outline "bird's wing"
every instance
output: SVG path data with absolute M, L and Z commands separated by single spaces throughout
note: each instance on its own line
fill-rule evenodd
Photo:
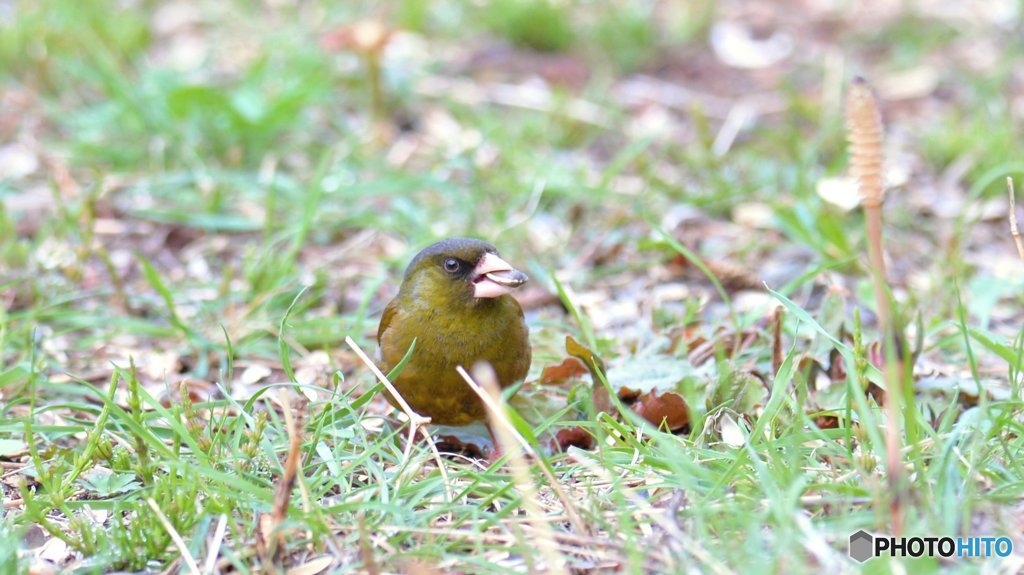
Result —
M 388 303 L 383 312 L 377 333 L 378 345 L 380 345 L 383 339 L 383 335 L 388 328 L 399 308 L 398 300 L 397 296 Z

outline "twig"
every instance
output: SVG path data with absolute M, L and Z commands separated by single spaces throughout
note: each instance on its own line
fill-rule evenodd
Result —
M 394 386 L 351 337 L 347 336 L 345 340 L 347 344 L 385 387 L 391 395 L 398 403 L 401 410 L 405 413 L 409 420 L 409 431 L 407 445 L 403 454 L 403 468 L 409 459 L 417 430 L 421 433 L 431 450 L 442 477 L 448 501 L 452 501 L 454 497 L 451 490 L 449 476 L 436 444 L 424 425 L 430 422 L 430 418 L 424 417 L 414 411 Z
M 1024 260 L 1024 243 L 1021 238 L 1021 234 L 1018 227 L 1015 202 L 1015 191 L 1012 176 L 1006 178 L 1009 197 L 1009 219 L 1011 234 L 1014 240 L 1020 258 Z
M 553 531 L 539 504 L 538 494 L 529 471 L 529 466 L 522 454 L 531 452 L 530 446 L 521 435 L 515 432 L 503 411 L 501 403 L 501 393 L 494 370 L 489 364 L 479 362 L 474 367 L 474 378 L 470 378 L 462 367 L 458 366 L 459 373 L 484 402 L 487 407 L 488 415 L 497 440 L 506 454 L 506 463 L 516 488 L 522 497 L 522 503 L 529 522 L 538 532 L 535 540 L 539 551 L 547 564 L 545 572 L 568 575 L 565 558 L 559 553 Z
M 166 516 L 152 498 L 146 498 L 146 502 L 156 515 L 158 519 L 167 531 L 178 550 L 182 559 L 189 568 L 192 575 L 200 575 L 199 569 L 187 546 Z

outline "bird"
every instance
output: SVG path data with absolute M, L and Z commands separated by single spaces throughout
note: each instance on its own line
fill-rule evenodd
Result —
M 493 368 L 502 389 L 523 381 L 529 370 L 532 356 L 528 329 L 522 308 L 510 292 L 528 282 L 528 276 L 505 261 L 491 243 L 471 238 L 448 238 L 426 247 L 413 258 L 405 271 L 399 292 L 385 307 L 378 328 L 378 368 L 387 373 L 401 362 L 412 347 L 411 357 L 391 382 L 409 406 L 421 416 L 429 417 L 432 423 L 455 426 L 466 425 L 486 419 L 486 409 L 479 397 L 455 370 L 458 365 L 470 370 L 477 362 L 488 362 Z M 396 399 L 386 393 L 389 402 L 397 407 Z

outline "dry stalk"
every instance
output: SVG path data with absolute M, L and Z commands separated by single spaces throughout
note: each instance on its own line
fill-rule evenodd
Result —
M 1011 234 L 1014 240 L 1020 258 L 1024 261 L 1024 246 L 1018 226 L 1016 214 L 1015 195 L 1014 183 L 1011 176 L 1006 178 L 1009 197 L 1009 219 Z
M 782 306 L 777 306 L 774 311 L 771 322 L 773 335 L 772 356 L 772 374 L 778 374 L 783 362 L 782 327 L 784 311 Z
M 289 441 L 289 448 L 281 476 L 276 483 L 271 512 L 260 517 L 257 541 L 257 547 L 265 568 L 267 572 L 281 572 L 278 564 L 284 549 L 284 535 L 280 528 L 287 516 L 292 490 L 296 483 L 301 456 L 302 434 L 302 418 L 293 413 L 288 388 L 282 388 L 280 392 L 280 400 L 284 414 Z M 307 497 L 307 507 L 309 502 Z
M 301 423 L 297 422 L 292 411 L 292 407 L 287 388 L 282 388 L 280 394 L 289 440 L 289 449 L 285 463 L 283 473 L 277 484 L 272 509 L 272 518 L 276 527 L 282 523 L 286 518 L 292 490 L 295 484 L 298 473 L 299 461 L 301 457 Z
M 875 99 L 867 83 L 861 78 L 856 78 L 850 87 L 846 105 L 847 136 L 849 141 L 851 172 L 858 182 L 865 216 L 868 240 L 868 253 L 878 314 L 878 325 L 886 353 L 885 367 L 883 373 L 886 389 L 887 426 L 886 431 L 887 464 L 893 534 L 899 537 L 902 531 L 903 515 L 902 459 L 900 451 L 901 422 L 900 417 L 901 399 L 899 348 L 891 312 L 883 251 L 882 207 L 884 198 L 883 166 L 884 162 L 882 122 Z
M 400 408 L 407 416 L 409 420 L 409 432 L 406 447 L 403 454 L 402 468 L 405 468 L 408 462 L 417 432 L 421 433 L 430 448 L 442 477 L 448 502 L 453 500 L 453 495 L 451 491 L 450 481 L 446 468 L 435 443 L 429 432 L 424 425 L 430 422 L 429 418 L 424 417 L 415 412 L 393 385 L 373 362 L 354 341 L 351 337 L 346 337 L 345 341 L 349 346 L 385 387 L 398 403 Z
M 197 564 L 184 541 L 166 516 L 157 504 L 152 498 L 146 498 L 146 502 L 156 515 L 158 519 L 167 531 L 177 549 L 181 555 L 182 559 L 188 568 L 191 575 L 201 575 Z
M 211 542 L 207 547 L 207 557 L 202 572 L 206 575 L 212 575 L 215 571 L 220 548 L 226 534 L 227 516 L 222 513 L 218 519 Z

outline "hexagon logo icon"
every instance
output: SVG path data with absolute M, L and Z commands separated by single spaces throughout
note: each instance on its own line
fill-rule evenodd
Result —
M 874 556 L 873 549 L 873 536 L 862 529 L 849 536 L 849 546 L 848 553 L 851 558 L 860 563 L 863 563 Z

